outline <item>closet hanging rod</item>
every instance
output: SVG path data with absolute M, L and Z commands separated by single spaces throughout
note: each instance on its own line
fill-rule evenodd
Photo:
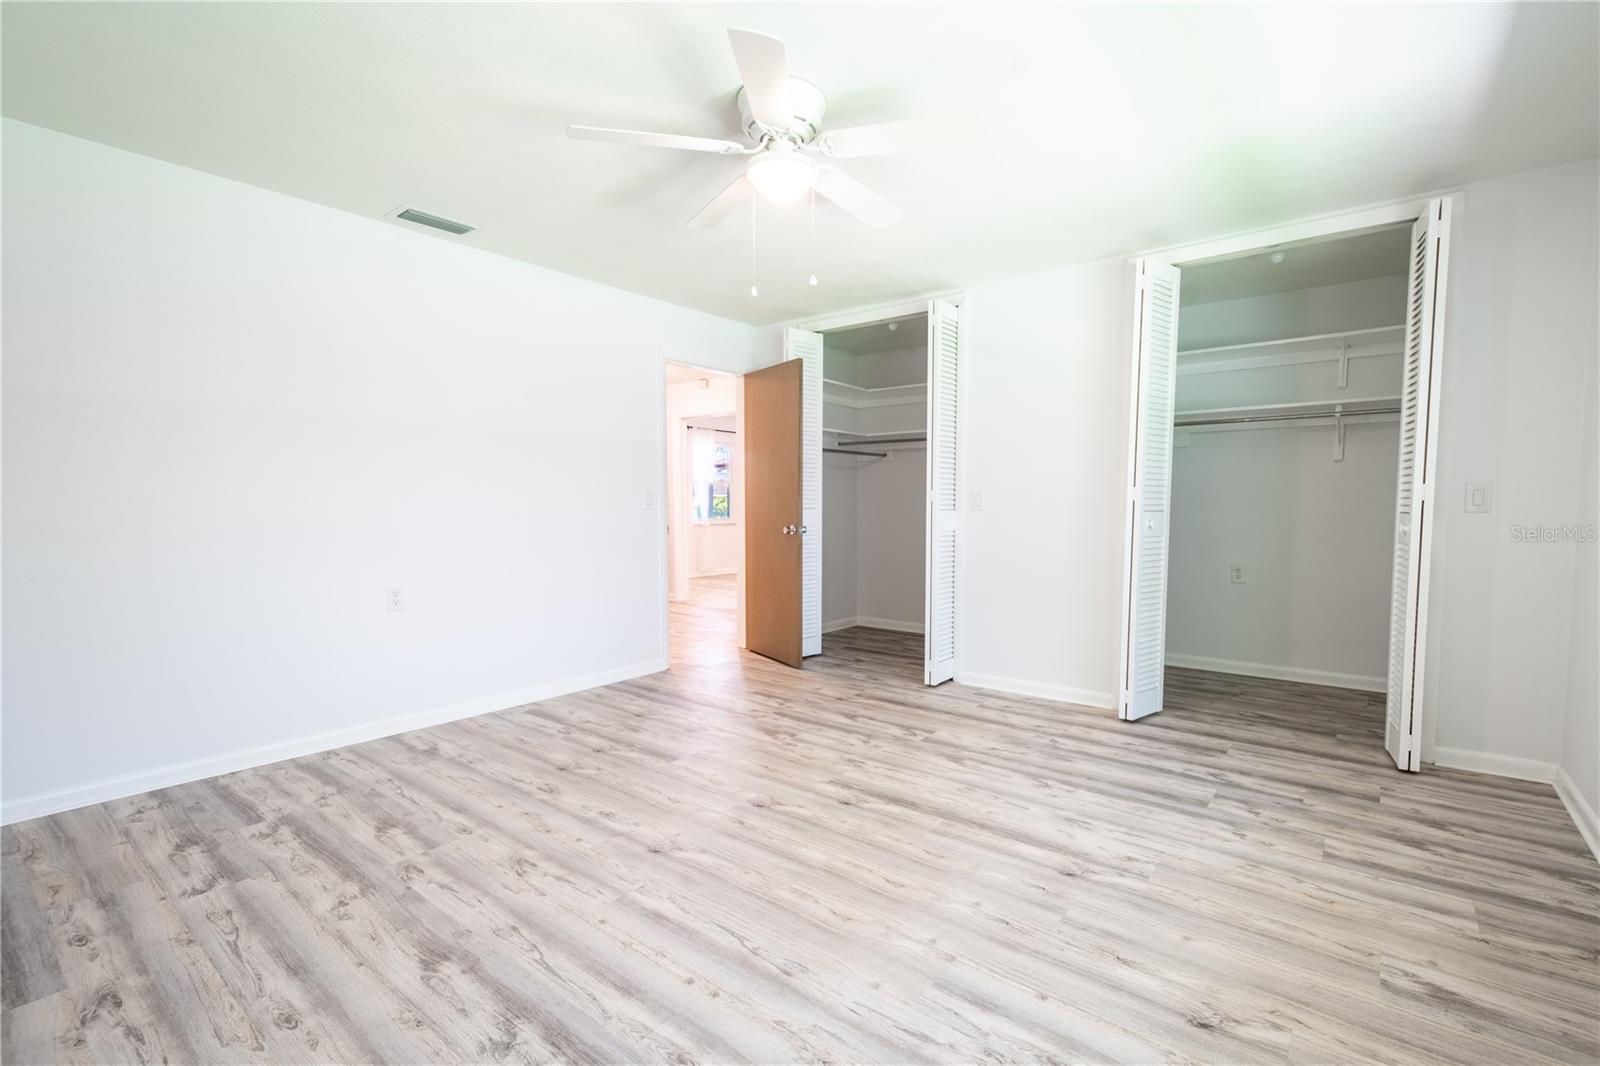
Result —
M 926 434 L 921 435 L 893 437 L 876 437 L 858 440 L 841 440 L 837 442 L 839 446 L 896 444 L 897 443 L 926 443 Z
M 1174 428 L 1185 428 L 1205 426 L 1290 421 L 1318 419 L 1328 419 L 1338 417 L 1351 418 L 1356 416 L 1397 414 L 1401 413 L 1401 407 L 1390 407 L 1349 411 L 1308 412 L 1222 418 L 1201 419 L 1185 421 L 1180 418 L 1174 420 Z
M 736 430 L 714 427 L 686 425 L 686 428 L 693 430 L 702 430 L 733 435 L 737 435 Z
M 888 458 L 887 453 L 879 452 L 860 451 L 856 449 L 832 447 L 825 447 L 821 450 L 826 453 L 844 454 L 882 458 Z

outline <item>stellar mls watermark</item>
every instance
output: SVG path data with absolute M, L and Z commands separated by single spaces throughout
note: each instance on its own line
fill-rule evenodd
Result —
M 1511 541 L 1515 543 L 1535 543 L 1554 544 L 1569 543 L 1590 544 L 1600 540 L 1600 528 L 1593 524 L 1577 524 L 1555 525 L 1535 524 L 1537 525 L 1512 525 L 1510 529 Z

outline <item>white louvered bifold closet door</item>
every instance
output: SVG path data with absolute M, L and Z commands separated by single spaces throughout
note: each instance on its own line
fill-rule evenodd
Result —
M 802 564 L 802 656 L 820 655 L 822 648 L 822 455 L 823 375 L 823 339 L 821 333 L 785 328 L 785 360 L 802 359 L 802 475 L 801 482 Z
M 928 318 L 927 459 L 927 502 L 925 570 L 925 683 L 934 686 L 955 677 L 958 664 L 956 607 L 959 536 L 959 502 L 958 465 L 961 326 L 958 307 L 942 300 L 930 301 Z
M 1391 607 L 1385 745 L 1400 770 L 1415 771 L 1420 768 L 1423 653 L 1425 649 L 1432 491 L 1436 466 L 1445 276 L 1450 208 L 1449 200 L 1435 200 L 1413 226 L 1403 361 L 1402 396 Z
M 1180 274 L 1177 266 L 1143 258 L 1136 266 L 1134 377 L 1130 418 L 1130 450 L 1118 706 L 1121 719 L 1136 719 L 1162 710 L 1171 459 Z

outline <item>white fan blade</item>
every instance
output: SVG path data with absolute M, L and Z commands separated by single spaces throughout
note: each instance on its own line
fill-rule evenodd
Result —
M 699 211 L 685 223 L 688 228 L 709 228 L 718 225 L 734 210 L 749 201 L 751 190 L 749 183 L 744 176 L 740 175 Z
M 819 176 L 816 191 L 871 228 L 878 229 L 892 225 L 903 217 L 902 211 L 879 195 L 838 169 L 831 167 L 823 167 Z
M 835 158 L 848 158 L 908 151 L 934 144 L 949 131 L 949 125 L 943 121 L 928 119 L 911 119 L 826 131 L 814 142 L 823 155 Z
M 733 141 L 692 136 L 570 125 L 566 129 L 570 139 L 625 143 L 643 146 L 709 152 L 727 155 L 747 154 L 752 149 Z
M 785 46 L 781 40 L 752 31 L 729 28 L 728 35 L 753 117 L 764 126 L 777 130 L 787 130 L 795 122 L 789 87 L 789 75 Z

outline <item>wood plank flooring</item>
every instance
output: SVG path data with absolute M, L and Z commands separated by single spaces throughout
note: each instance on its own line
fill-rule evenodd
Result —
M 1592 1062 L 1600 1057 L 1600 870 L 1549 787 L 1445 770 L 1402 776 L 1382 754 L 1380 703 L 1358 693 L 1171 670 L 1168 712 L 1134 725 L 1095 711 L 954 686 L 920 686 L 920 637 L 862 629 L 834 633 L 801 674 L 733 649 L 732 581 L 719 581 L 673 609 L 674 667 L 670 673 L 16 825 L 4 830 L 0 1050 L 6 1062 L 975 1062 Z

